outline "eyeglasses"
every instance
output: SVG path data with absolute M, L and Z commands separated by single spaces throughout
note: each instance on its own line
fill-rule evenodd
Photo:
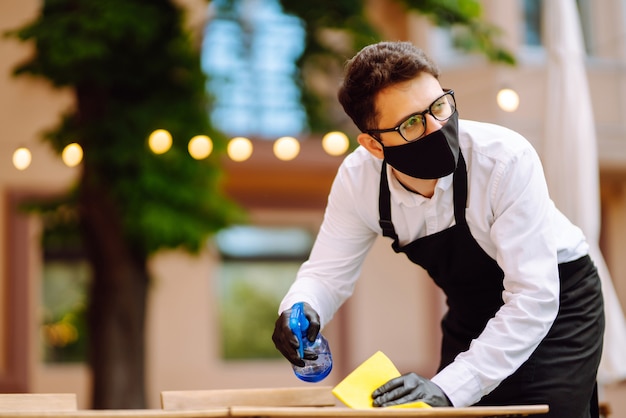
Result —
M 430 114 L 437 120 L 442 122 L 448 120 L 454 113 L 456 109 L 456 105 L 453 90 L 447 90 L 446 92 L 431 103 L 427 110 L 421 112 L 417 112 L 411 115 L 397 126 L 393 128 L 368 130 L 366 133 L 381 141 L 377 134 L 383 133 L 397 131 L 406 142 L 413 142 L 421 138 L 424 134 L 426 130 L 426 114 Z

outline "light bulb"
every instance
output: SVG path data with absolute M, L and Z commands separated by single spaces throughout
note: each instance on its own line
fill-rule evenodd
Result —
M 500 108 L 505 111 L 510 112 L 514 112 L 518 107 L 520 102 L 518 93 L 514 89 L 504 88 L 499 91 L 497 95 L 497 102 Z
M 83 152 L 82 148 L 79 144 L 75 143 L 71 143 L 66 146 L 62 152 L 62 159 L 66 166 L 70 167 L 74 167 L 78 165 L 82 160 L 83 156 Z
M 273 149 L 274 155 L 279 159 L 284 161 L 288 161 L 293 159 L 299 154 L 300 150 L 300 144 L 296 138 L 286 136 L 278 139 L 274 142 Z
M 210 155 L 213 149 L 213 144 L 211 140 L 208 136 L 204 135 L 196 135 L 189 141 L 188 148 L 189 153 L 194 159 L 199 160 L 206 158 Z
M 343 133 L 338 131 L 328 132 L 323 138 L 322 141 L 322 146 L 325 151 L 330 155 L 334 156 L 338 156 L 344 154 L 348 150 L 349 144 L 349 140 L 347 136 Z
M 230 140 L 227 147 L 227 153 L 230 158 L 234 161 L 240 162 L 248 159 L 251 155 L 253 151 L 253 147 L 251 141 L 244 137 L 235 137 Z
M 24 147 L 20 147 L 14 151 L 12 160 L 15 167 L 20 171 L 24 170 L 30 166 L 32 159 L 32 155 L 29 149 Z
M 172 136 L 167 130 L 163 129 L 157 129 L 150 134 L 149 139 L 149 146 L 152 151 L 156 154 L 162 154 L 166 152 L 171 148 L 172 142 Z

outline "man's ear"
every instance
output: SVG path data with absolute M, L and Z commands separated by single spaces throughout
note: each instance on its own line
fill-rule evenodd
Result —
M 384 159 L 384 155 L 383 148 L 382 144 L 375 139 L 371 135 L 364 133 L 360 133 L 357 137 L 358 143 L 365 148 L 375 157 L 379 159 Z

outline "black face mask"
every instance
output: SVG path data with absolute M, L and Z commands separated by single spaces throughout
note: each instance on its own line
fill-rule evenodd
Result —
M 383 146 L 384 158 L 387 163 L 395 169 L 402 173 L 415 178 L 424 179 L 435 179 L 444 177 L 454 172 L 460 154 L 458 135 L 458 112 L 455 111 L 442 128 L 423 137 L 413 142 L 397 146 L 387 147 Z

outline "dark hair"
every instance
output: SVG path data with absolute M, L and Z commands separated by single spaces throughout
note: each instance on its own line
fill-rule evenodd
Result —
M 383 89 L 395 84 L 413 79 L 423 72 L 429 73 L 437 79 L 439 75 L 439 69 L 423 51 L 409 42 L 379 42 L 365 47 L 346 63 L 344 74 L 344 79 L 338 91 L 338 98 L 345 112 L 362 132 L 376 128 L 377 116 L 375 105 L 376 95 Z

